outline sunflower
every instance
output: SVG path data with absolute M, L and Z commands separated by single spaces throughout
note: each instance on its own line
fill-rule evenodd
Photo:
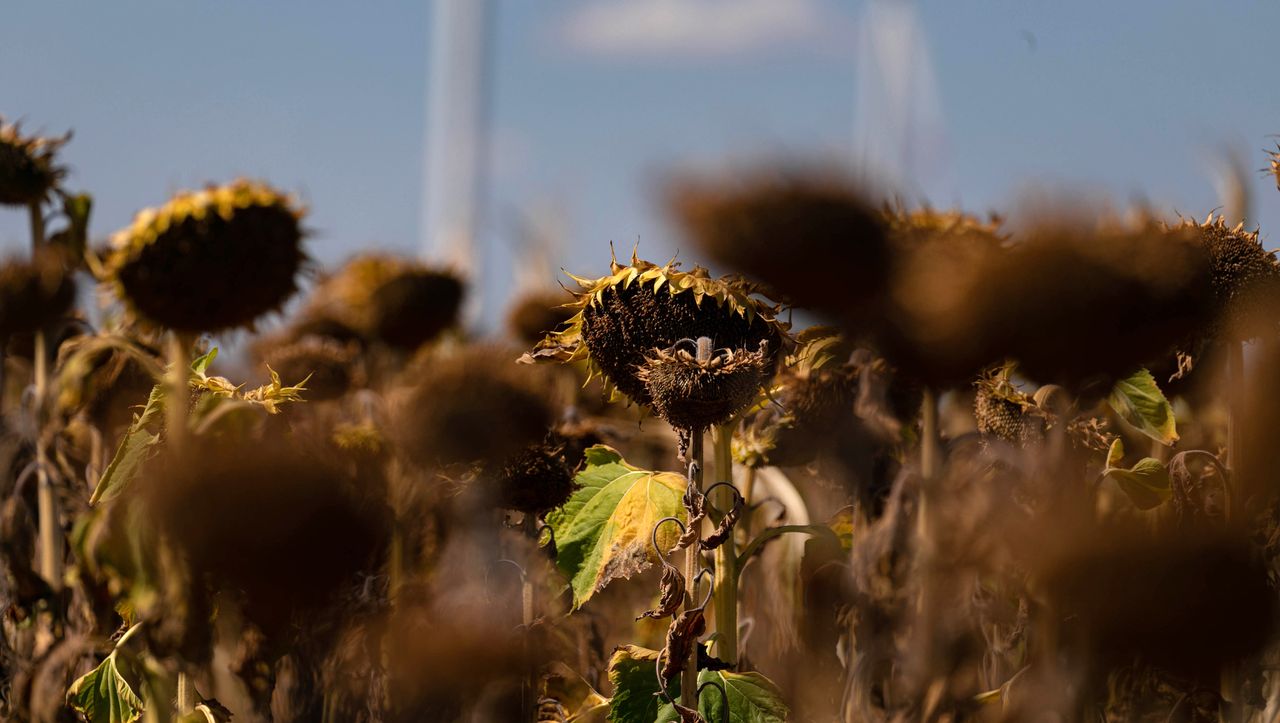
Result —
M 1203 336 L 1208 340 L 1228 339 L 1247 340 L 1272 334 L 1277 330 L 1277 311 L 1280 307 L 1280 263 L 1260 243 L 1258 230 L 1247 231 L 1242 223 L 1230 227 L 1223 217 L 1210 214 L 1203 223 L 1186 220 L 1176 228 L 1194 232 L 1201 244 L 1208 252 L 1211 262 L 1213 299 L 1218 321 L 1207 328 Z
M 376 341 L 395 349 L 412 351 L 456 324 L 466 289 L 461 278 L 450 270 L 430 267 L 409 259 L 389 254 L 371 253 L 354 257 L 318 285 L 303 315 L 308 320 L 325 319 L 353 330 L 367 341 Z
M 70 133 L 60 137 L 50 138 L 23 135 L 19 123 L 6 123 L 0 115 L 0 205 L 25 206 L 44 201 L 65 174 L 65 169 L 54 162 L 57 151 L 70 139 Z
M 12 259 L 0 266 L 0 337 L 34 333 L 52 326 L 68 313 L 75 301 L 75 284 L 64 254 L 49 248 L 40 248 L 28 259 Z
M 528 363 L 539 361 L 586 361 L 592 374 L 602 374 L 608 386 L 636 403 L 657 409 L 650 382 L 663 373 L 641 371 L 648 365 L 686 362 L 677 355 L 677 344 L 707 336 L 716 350 L 726 350 L 735 362 L 730 367 L 750 373 L 752 392 L 770 376 L 778 352 L 788 340 L 788 324 L 777 319 L 780 308 L 756 297 L 756 287 L 737 277 L 712 278 L 704 267 L 682 272 L 674 260 L 662 266 L 638 259 L 634 253 L 629 265 L 611 261 L 611 274 L 597 279 L 571 277 L 582 287 L 568 307 L 576 311 L 559 330 L 550 334 L 520 361 Z M 695 373 L 700 376 L 726 382 L 724 375 Z M 724 384 L 725 389 L 738 389 L 738 384 Z M 662 402 L 670 410 L 674 399 Z
M 240 327 L 251 327 L 257 317 L 279 308 L 296 290 L 296 276 L 306 258 L 302 248 L 304 233 L 299 224 L 303 212 L 290 198 L 263 184 L 242 179 L 223 186 L 211 186 L 199 192 L 180 192 L 163 206 L 139 212 L 131 225 L 115 234 L 107 267 L 108 281 L 115 293 L 138 318 L 153 325 L 180 332 L 218 331 Z
M 685 182 L 676 184 L 669 193 L 669 208 L 693 240 L 716 261 L 761 281 L 795 305 L 814 309 L 854 323 L 872 313 L 888 280 L 891 257 L 882 217 L 854 182 L 837 174 L 812 171 L 759 172 L 711 183 Z
M 976 389 L 974 411 L 978 429 L 984 438 L 997 438 L 1016 445 L 1023 446 L 1043 439 L 1047 421 L 1032 397 L 1016 387 L 1010 379 L 1010 368 L 1006 366 L 982 375 L 975 384 Z

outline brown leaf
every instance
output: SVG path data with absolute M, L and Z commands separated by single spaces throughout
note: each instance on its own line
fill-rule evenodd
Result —
M 660 583 L 661 592 L 658 607 L 645 612 L 635 619 L 652 618 L 656 619 L 675 615 L 683 600 L 685 583 L 684 577 L 675 566 L 666 563 Z
M 685 549 L 699 539 L 701 523 L 705 516 L 706 497 L 691 484 L 686 489 L 683 500 L 687 516 L 687 525 L 673 550 Z
M 682 673 L 698 639 L 706 630 L 704 611 L 700 608 L 694 608 L 685 611 L 673 620 L 669 627 L 666 638 L 666 644 L 662 652 L 663 658 L 661 674 L 664 679 L 671 680 Z
M 711 535 L 701 542 L 701 547 L 705 550 L 713 550 L 717 548 L 731 537 L 733 530 L 744 511 L 745 505 L 743 497 L 735 492 L 735 501 L 733 507 L 724 516 Z

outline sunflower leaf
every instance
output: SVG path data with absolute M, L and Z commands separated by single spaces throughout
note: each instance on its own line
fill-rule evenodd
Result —
M 1165 445 L 1170 445 L 1179 440 L 1172 406 L 1161 391 L 1151 373 L 1144 368 L 1115 383 L 1108 401 L 1111 407 L 1123 420 L 1144 434 Z
M 68 690 L 67 701 L 69 706 L 84 716 L 89 723 L 131 723 L 139 719 L 145 704 L 121 673 L 116 662 L 117 654 L 114 650 L 99 666 L 75 681 Z
M 628 464 L 615 449 L 597 444 L 585 451 L 586 466 L 574 479 L 579 487 L 564 505 L 548 514 L 547 521 L 553 532 L 556 546 L 556 565 L 569 577 L 573 595 L 573 607 L 577 609 L 614 579 L 629 578 L 659 560 L 652 542 L 653 529 L 658 520 L 670 516 L 686 519 L 682 499 L 686 486 L 684 477 L 675 473 L 644 471 Z M 658 543 L 664 550 L 671 550 L 679 536 L 679 526 L 667 523 L 658 531 Z
M 698 697 L 698 711 L 706 721 L 720 721 L 725 720 L 755 723 L 785 723 L 789 710 L 776 685 L 766 677 L 756 672 L 738 673 L 725 670 L 700 670 L 698 677 L 700 693 Z M 655 723 L 680 723 L 680 716 L 672 704 L 666 703 L 658 709 Z

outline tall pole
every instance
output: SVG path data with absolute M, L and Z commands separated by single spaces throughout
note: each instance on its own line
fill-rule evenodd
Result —
M 425 193 L 421 232 L 421 256 L 452 266 L 472 279 L 475 288 L 483 289 L 485 257 L 481 223 L 486 192 L 489 126 L 489 40 L 493 0 L 433 0 L 427 81 L 427 120 L 425 146 Z M 465 316 L 472 321 L 480 314 L 481 294 L 471 294 Z

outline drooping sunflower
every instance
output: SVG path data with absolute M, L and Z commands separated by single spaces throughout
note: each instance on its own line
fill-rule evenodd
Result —
M 25 206 L 45 200 L 65 174 L 65 169 L 55 163 L 55 154 L 70 138 L 70 133 L 57 137 L 24 136 L 18 123 L 7 123 L 0 115 L 0 205 Z
M 1002 350 L 996 347 L 976 301 L 984 285 L 983 273 L 1002 252 L 1008 240 L 995 219 L 985 221 L 966 213 L 925 208 L 910 211 L 892 207 L 883 212 L 893 254 L 893 273 L 877 335 L 877 344 L 893 365 L 912 378 L 942 389 L 972 379 L 981 369 L 1001 358 Z
M 716 409 L 715 414 L 687 418 L 678 411 L 666 418 L 674 427 L 690 429 L 690 421 L 704 427 L 724 421 L 747 404 L 770 375 L 778 353 L 788 341 L 788 324 L 777 319 L 779 307 L 759 298 L 753 285 L 737 277 L 712 278 L 704 267 L 682 272 L 674 260 L 660 266 L 633 256 L 629 265 L 611 261 L 611 274 L 594 280 L 570 275 L 581 287 L 570 307 L 578 311 L 557 331 L 550 334 L 521 361 L 586 361 L 593 374 L 600 373 L 615 391 L 661 414 L 697 406 Z M 695 343 L 701 337 L 710 338 L 712 350 L 721 350 L 682 375 L 675 367 L 687 367 L 691 361 L 680 354 L 679 344 Z M 655 401 L 654 387 L 678 376 L 687 392 L 685 399 L 667 398 L 660 404 Z M 715 388 L 723 391 L 722 398 L 711 399 Z M 743 374 L 747 384 L 734 375 Z
M 354 257 L 318 285 L 303 315 L 307 319 L 327 319 L 341 324 L 360 334 L 367 341 L 375 341 L 396 349 L 411 351 L 434 338 L 457 322 L 465 291 L 463 280 L 451 270 L 427 266 L 410 259 L 383 253 L 370 253 Z
M 983 374 L 975 384 L 976 389 L 974 413 L 979 431 L 985 438 L 997 438 L 1019 446 L 1024 446 L 1043 439 L 1047 421 L 1032 397 L 1016 387 L 1010 379 L 1008 366 Z
M 34 333 L 55 323 L 69 311 L 75 300 L 75 284 L 65 255 L 51 248 L 39 248 L 29 260 L 12 259 L 0 265 L 0 337 Z
M 879 296 L 888 280 L 891 255 L 886 239 L 883 218 L 854 181 L 826 170 L 781 170 L 766 170 L 708 182 L 685 181 L 674 185 L 668 194 L 671 211 L 695 242 L 716 261 L 766 283 L 771 290 L 783 295 L 788 302 L 855 323 L 873 312 Z
M 1217 320 L 1201 335 L 1211 340 L 1226 339 L 1247 340 L 1274 333 L 1280 326 L 1277 315 L 1280 305 L 1280 262 L 1261 245 L 1258 230 L 1248 231 L 1242 223 L 1230 227 L 1223 217 L 1210 214 L 1202 224 L 1186 219 L 1176 228 L 1192 231 L 1210 256 L 1213 298 Z
M 515 338 L 526 344 L 535 345 L 549 334 L 555 331 L 574 314 L 574 310 L 564 307 L 569 298 L 561 289 L 555 291 L 536 291 L 528 293 L 516 299 L 508 310 L 507 327 Z
M 299 223 L 304 211 L 289 197 L 264 184 L 242 179 L 223 186 L 212 186 L 197 192 L 180 192 L 163 206 L 139 212 L 131 225 L 115 234 L 107 267 L 108 283 L 136 317 L 155 326 L 181 332 L 217 331 L 251 326 L 256 318 L 279 308 L 297 289 L 296 277 L 306 258 L 301 244 L 305 234 Z

